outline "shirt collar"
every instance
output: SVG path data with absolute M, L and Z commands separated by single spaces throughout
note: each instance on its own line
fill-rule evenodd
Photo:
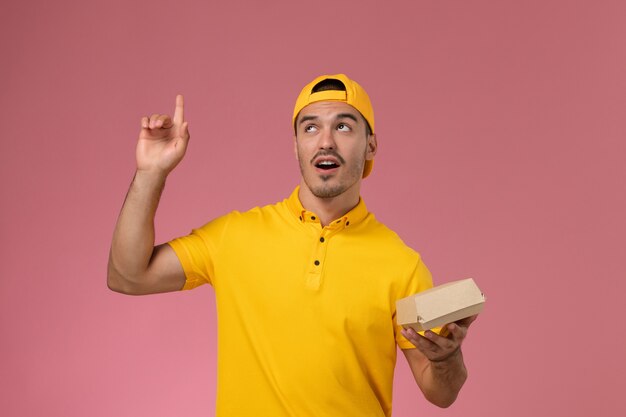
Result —
M 332 221 L 327 227 L 334 229 L 354 226 L 363 221 L 368 214 L 368 211 L 362 198 L 359 198 L 358 204 L 352 209 L 342 216 Z M 302 223 L 320 223 L 319 217 L 314 213 L 305 209 L 298 198 L 300 186 L 297 186 L 288 199 L 286 200 L 288 208 L 298 221 Z

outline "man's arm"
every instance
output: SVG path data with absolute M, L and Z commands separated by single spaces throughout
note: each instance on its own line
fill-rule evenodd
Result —
M 107 284 L 111 290 L 128 294 L 139 295 L 180 290 L 184 286 L 185 276 L 182 267 L 174 251 L 166 244 L 154 247 L 154 217 L 167 176 L 183 158 L 189 138 L 188 127 L 184 120 L 182 95 L 176 97 L 176 108 L 173 119 L 166 115 L 155 114 L 141 119 L 141 130 L 136 150 L 137 170 L 125 200 L 116 225 L 112 241 L 108 265 Z
M 405 355 L 417 384 L 427 400 L 440 407 L 448 407 L 454 403 L 462 386 L 467 378 L 467 371 L 464 364 L 461 345 L 467 333 L 467 329 L 477 316 L 473 316 L 447 325 L 448 334 L 446 338 L 427 330 L 423 337 L 412 329 L 403 329 L 402 333 L 409 341 L 415 345 L 417 349 L 402 349 Z

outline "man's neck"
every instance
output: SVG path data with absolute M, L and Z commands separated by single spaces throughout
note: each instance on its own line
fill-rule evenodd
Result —
M 318 216 L 323 228 L 334 220 L 339 218 L 347 213 L 359 203 L 360 195 L 360 188 L 357 184 L 336 197 L 328 198 L 324 198 L 316 197 L 311 191 L 306 184 L 302 181 L 299 191 L 299 199 L 302 205 L 305 209 L 314 213 Z

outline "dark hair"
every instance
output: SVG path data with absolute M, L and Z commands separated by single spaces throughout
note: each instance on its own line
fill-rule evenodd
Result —
M 345 85 L 341 81 L 334 79 L 325 79 L 316 84 L 312 89 L 312 93 L 316 93 L 316 92 L 333 90 L 334 91 L 346 91 Z

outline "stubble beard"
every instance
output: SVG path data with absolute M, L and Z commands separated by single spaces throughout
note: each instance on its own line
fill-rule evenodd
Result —
M 304 159 L 299 156 L 299 164 L 302 178 L 313 195 L 318 198 L 325 199 L 333 198 L 339 196 L 352 186 L 362 177 L 365 161 L 365 153 L 364 151 L 363 158 L 356 163 L 351 167 L 345 180 L 334 184 L 329 183 L 331 182 L 334 176 L 332 175 L 322 175 L 318 177 L 322 180 L 322 184 L 318 185 L 312 184 L 305 174 L 305 164 Z M 318 176 L 314 171 L 311 175 Z

